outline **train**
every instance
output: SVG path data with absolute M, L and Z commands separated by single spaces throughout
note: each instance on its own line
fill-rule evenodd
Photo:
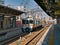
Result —
M 35 30 L 43 28 L 43 25 L 42 25 L 40 20 L 32 17 L 33 16 L 29 16 L 26 18 L 22 19 L 22 26 L 23 24 L 22 28 L 22 32 L 27 32 L 25 33 L 30 32 L 35 31 Z

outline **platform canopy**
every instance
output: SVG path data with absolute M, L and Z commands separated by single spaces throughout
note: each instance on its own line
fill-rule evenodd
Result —
M 58 18 L 56 19 L 60 18 L 60 1 L 58 0 L 56 3 L 55 0 L 34 0 L 46 13 L 50 16 L 54 18 Z
M 0 5 L 0 14 L 10 14 L 15 15 L 19 15 L 25 12 L 21 11 L 8 7 L 3 5 Z
M 50 16 L 54 18 L 55 18 L 53 12 L 54 14 L 53 7 L 52 9 L 50 5 L 46 5 L 48 4 L 46 3 L 42 0 L 34 0 L 45 12 Z M 46 1 L 47 1 L 48 0 L 46 0 Z

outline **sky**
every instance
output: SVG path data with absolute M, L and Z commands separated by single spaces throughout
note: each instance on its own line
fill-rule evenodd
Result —
M 5 0 L 5 5 L 12 5 L 12 7 L 14 7 L 15 9 L 15 7 L 23 5 L 23 2 L 26 7 L 27 8 L 35 8 L 36 6 L 36 2 L 35 4 L 34 0 Z M 26 5 L 26 3 L 27 3 L 27 4 Z
M 44 16 L 42 17 L 48 17 L 48 15 L 43 11 L 40 6 L 38 6 L 36 2 L 33 0 L 5 0 L 5 5 L 12 5 L 12 8 L 17 8 L 15 7 L 25 5 L 27 7 L 25 8 L 32 9 L 40 7 L 40 10 L 42 10 L 41 14 Z M 26 3 L 27 3 L 27 4 L 26 5 Z

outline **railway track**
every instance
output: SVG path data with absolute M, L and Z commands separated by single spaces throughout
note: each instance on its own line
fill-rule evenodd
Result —
M 46 31 L 47 28 L 44 29 L 39 33 L 31 40 L 27 43 L 24 45 L 36 45 L 36 44 Z
M 1 45 L 18 45 L 16 44 L 21 45 L 36 45 L 36 44 L 43 35 L 47 29 L 49 27 L 44 27 L 43 29 L 36 31 L 35 31 L 30 34 L 30 33 L 25 35 L 24 37 L 23 35 L 25 34 L 22 34 L 22 40 L 21 42 L 19 37 L 21 36 L 19 35 L 14 37 L 1 43 L 0 44 Z M 14 40 L 14 41 L 13 42 L 13 40 Z
M 15 41 L 15 39 L 19 39 L 20 35 L 16 35 L 16 36 L 13 37 L 8 39 L 1 42 L 0 41 L 0 45 L 8 45 L 8 43 L 10 43 L 13 41 Z M 22 36 L 26 34 L 24 33 L 22 34 L 21 35 Z M 10 41 L 11 41 L 11 42 L 10 42 Z
M 49 27 L 46 27 L 40 30 L 36 31 L 35 31 L 30 34 L 28 34 L 23 37 L 22 36 L 22 41 L 20 41 L 20 39 L 17 40 L 7 45 L 18 45 L 16 44 L 21 45 L 36 45 L 36 44 L 43 35 L 47 29 Z

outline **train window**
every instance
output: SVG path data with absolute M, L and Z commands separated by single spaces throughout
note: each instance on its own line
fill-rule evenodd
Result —
M 29 23 L 33 23 L 33 20 L 29 20 Z
M 24 24 L 28 24 L 30 22 L 28 20 L 24 20 L 23 18 L 22 23 Z
M 27 22 L 23 19 L 22 22 L 24 24 Z
M 22 23 L 25 24 L 30 24 L 31 23 L 32 25 L 33 21 L 34 20 L 24 20 L 23 18 Z
M 26 20 L 26 24 L 29 24 L 28 20 Z
M 35 21 L 34 19 L 33 24 L 36 24 L 36 20 Z

